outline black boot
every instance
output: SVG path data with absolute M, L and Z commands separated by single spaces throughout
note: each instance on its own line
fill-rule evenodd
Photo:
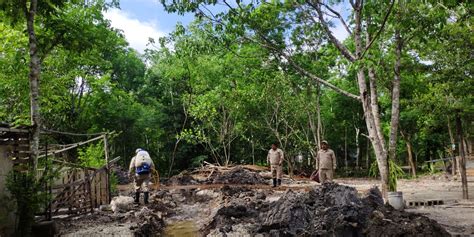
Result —
M 144 192 L 144 204 L 148 204 L 149 202 L 148 203 L 149 196 L 149 192 Z
M 278 179 L 277 182 L 278 182 L 278 186 L 281 186 L 281 179 Z
M 136 192 L 135 193 L 135 197 L 134 202 L 135 204 L 139 204 L 140 194 L 140 192 L 138 191 Z
M 276 187 L 277 185 L 277 179 L 275 178 L 273 178 L 273 187 Z

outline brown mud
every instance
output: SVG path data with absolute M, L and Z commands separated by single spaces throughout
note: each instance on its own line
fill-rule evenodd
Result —
M 359 189 L 349 186 L 334 184 L 317 185 L 308 182 L 287 180 L 284 186 L 276 189 L 270 188 L 269 182 L 263 178 L 262 171 L 239 167 L 223 170 L 214 169 L 210 172 L 184 173 L 171 178 L 158 190 L 152 192 L 149 205 L 134 206 L 130 211 L 123 213 L 114 213 L 107 211 L 99 211 L 76 218 L 69 218 L 58 221 L 62 236 L 86 236 L 92 235 L 107 236 L 115 235 L 124 236 L 450 236 L 443 226 L 423 215 L 412 212 L 398 211 L 384 204 L 380 192 L 377 188 L 364 188 L 365 192 L 361 194 Z M 128 195 L 131 191 L 123 189 L 122 194 Z

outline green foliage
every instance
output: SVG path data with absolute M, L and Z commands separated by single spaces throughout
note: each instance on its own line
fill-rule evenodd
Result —
M 406 175 L 402 168 L 394 161 L 390 159 L 389 158 L 388 164 L 389 162 L 389 190 L 392 191 L 396 191 L 397 189 L 397 181 L 398 179 L 406 177 Z M 371 165 L 369 171 L 369 176 L 374 177 L 378 177 L 379 175 L 379 171 L 377 163 L 377 161 L 374 161 Z
M 27 172 L 18 172 L 13 170 L 8 175 L 6 181 L 6 186 L 16 203 L 16 214 L 18 218 L 17 230 L 16 231 L 16 236 L 31 236 L 31 228 L 34 222 L 35 213 L 39 213 L 44 206 L 50 199 L 49 193 L 43 192 L 45 178 L 37 179 L 37 177 L 31 173 Z
M 403 178 L 405 175 L 404 171 L 402 169 L 396 162 L 391 159 L 390 158 L 388 162 L 389 164 L 389 191 L 396 191 L 397 189 L 397 181 L 399 178 Z
M 450 143 L 447 125 L 453 113 L 460 113 L 465 124 L 471 124 L 473 116 L 472 78 L 472 4 L 464 3 L 397 2 L 383 30 L 363 60 L 348 62 L 330 42 L 321 24 L 313 21 L 314 9 L 305 2 L 236 2 L 240 7 L 216 15 L 219 21 L 211 21 L 200 14 L 190 26 L 177 25 L 174 31 L 157 41 L 160 45 L 142 55 L 130 48 L 120 32 L 112 28 L 102 13 L 117 2 L 41 1 L 36 23 L 42 60 L 41 91 L 41 115 L 45 127 L 57 130 L 85 133 L 116 131 L 117 136 L 111 142 L 111 157 L 122 156 L 121 163 L 125 167 L 138 146 L 148 150 L 163 175 L 173 163 L 171 171 L 176 172 L 206 161 L 224 164 L 242 162 L 264 164 L 269 144 L 277 139 L 287 154 L 314 153 L 316 142 L 317 106 L 321 105 L 321 137 L 329 141 L 341 165 L 346 142 L 350 171 L 357 157 L 361 158 L 372 151 L 366 148 L 367 139 L 360 135 L 356 143 L 356 129 L 366 135 L 364 115 L 358 101 L 343 97 L 298 71 L 272 50 L 281 49 L 288 53 L 290 59 L 309 72 L 353 94 L 359 93 L 355 78 L 359 66 L 373 67 L 379 79 L 378 96 L 384 136 L 388 136 L 391 110 L 391 95 L 394 61 L 393 32 L 399 28 L 403 37 L 400 129 L 404 135 L 401 139 L 413 145 L 413 153 L 421 164 Z M 24 30 L 24 18 L 17 2 L 7 0 L 0 3 L 0 115 L 0 121 L 16 124 L 29 124 L 28 40 Z M 375 35 L 383 21 L 389 1 L 368 1 L 363 8 L 363 22 L 371 36 Z M 98 167 L 104 164 L 102 146 L 98 144 L 81 148 L 77 159 L 84 165 Z M 214 5 L 217 1 L 202 0 L 190 2 L 163 2 L 167 11 L 182 13 L 196 10 L 205 4 Z M 407 164 L 406 147 L 398 143 L 396 163 Z M 55 137 L 53 141 L 61 144 L 78 142 L 79 138 Z M 355 46 L 350 35 L 342 44 L 352 51 Z M 378 166 L 374 163 L 368 168 L 370 175 L 376 175 Z M 392 176 L 400 177 L 396 167 Z M 329 6 L 341 1 L 328 1 Z
M 86 147 L 78 149 L 78 155 L 79 155 L 78 159 L 81 165 L 85 167 L 89 167 L 98 168 L 103 167 L 106 163 L 106 161 L 104 155 L 104 147 L 103 142 L 99 142 L 96 144 L 92 144 Z
M 205 155 L 201 155 L 196 157 L 191 160 L 191 167 L 195 167 L 195 168 L 199 167 L 204 163 L 202 162 L 206 160 L 209 158 Z

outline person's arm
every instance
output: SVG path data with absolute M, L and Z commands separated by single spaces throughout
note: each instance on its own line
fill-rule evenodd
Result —
M 270 164 L 270 150 L 267 154 L 267 163 Z
M 280 158 L 279 165 L 281 166 L 283 164 L 284 158 L 284 153 L 280 148 L 279 152 L 280 150 Z
M 333 167 L 334 171 L 337 167 L 337 159 L 336 159 L 334 151 L 332 151 L 333 165 Z
M 133 157 L 130 163 L 128 175 L 130 176 L 128 177 L 132 177 L 132 176 L 135 171 L 135 157 Z
M 319 168 L 319 150 L 316 154 L 315 159 L 315 167 L 317 171 Z

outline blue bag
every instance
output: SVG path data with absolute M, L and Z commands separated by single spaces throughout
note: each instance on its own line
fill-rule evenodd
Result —
M 142 163 L 142 165 L 138 167 L 136 167 L 136 174 L 143 175 L 145 174 L 149 174 L 151 170 L 151 166 L 150 165 L 146 163 Z

